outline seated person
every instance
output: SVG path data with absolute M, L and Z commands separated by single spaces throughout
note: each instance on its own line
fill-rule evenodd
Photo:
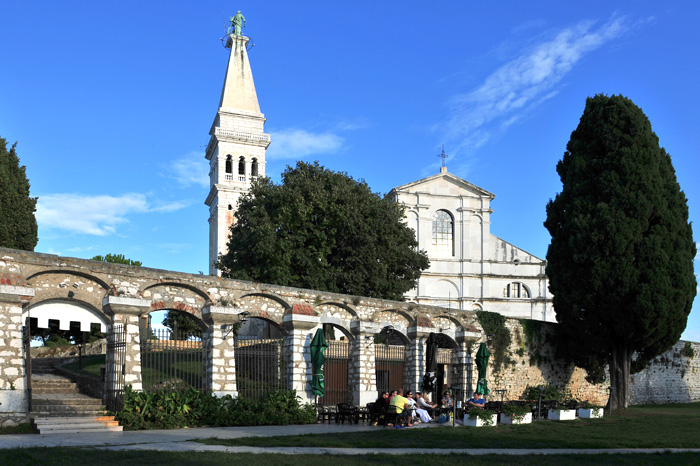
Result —
M 427 411 L 417 406 L 417 401 L 413 399 L 413 391 L 408 391 L 406 395 L 409 404 L 411 408 L 412 414 L 412 418 L 420 417 L 421 422 L 426 423 L 430 422 L 431 418 Z
M 467 401 L 467 407 L 470 408 L 475 407 L 480 408 L 484 408 L 485 406 L 485 400 L 482 398 L 480 393 L 476 392 L 477 393 L 474 393 L 473 397 L 468 400 Z
M 452 408 L 453 406 L 453 401 L 448 390 L 444 392 L 442 400 L 441 407 L 446 408 Z
M 389 395 L 387 399 L 388 403 L 390 403 L 392 398 L 399 392 L 396 390 L 392 390 Z
M 437 407 L 437 405 L 426 400 L 426 399 L 421 392 L 416 392 L 415 397 L 416 404 L 418 408 L 422 409 L 432 415 Z
M 381 413 L 385 413 L 389 405 L 389 392 L 383 390 L 375 402 L 375 406 L 373 415 L 377 416 L 376 419 L 376 424 L 385 424 L 385 418 L 384 414 L 378 414 Z
M 409 427 L 414 426 L 409 415 L 410 411 L 410 405 L 405 397 L 403 397 L 403 389 L 398 389 L 396 395 L 391 398 L 390 405 L 395 406 L 398 414 L 397 419 L 397 425 L 400 420 L 406 420 Z

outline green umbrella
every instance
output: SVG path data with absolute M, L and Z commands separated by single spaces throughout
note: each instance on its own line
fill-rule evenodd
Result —
M 491 392 L 488 388 L 486 377 L 487 367 L 490 354 L 485 343 L 482 342 L 476 355 L 476 363 L 478 371 L 478 380 L 476 389 L 476 393 L 479 393 L 483 395 L 487 395 Z
M 312 379 L 311 383 L 312 391 L 315 396 L 321 397 L 325 395 L 325 383 L 323 373 L 324 365 L 326 360 L 325 353 L 328 345 L 327 345 L 323 330 L 322 328 L 317 330 L 310 347 L 312 366 Z

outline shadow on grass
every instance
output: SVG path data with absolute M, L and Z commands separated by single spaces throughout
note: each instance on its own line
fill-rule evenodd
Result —
M 385 448 L 409 447 L 419 445 L 437 449 L 452 448 L 498 448 L 503 449 L 526 448 L 532 449 L 551 448 L 585 448 L 590 449 L 613 448 L 700 448 L 700 403 L 632 407 L 626 410 L 614 412 L 613 416 L 600 419 L 553 422 L 543 421 L 525 425 L 500 425 L 486 428 L 446 427 L 401 430 L 377 428 L 366 432 L 310 435 L 228 439 L 211 439 L 197 440 L 201 443 L 234 446 L 267 446 Z

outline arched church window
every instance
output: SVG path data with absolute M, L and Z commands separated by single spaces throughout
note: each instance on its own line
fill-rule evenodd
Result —
M 432 232 L 432 243 L 434 255 L 440 257 L 450 257 L 454 256 L 454 223 L 452 215 L 448 212 L 444 210 L 439 210 L 433 215 Z
M 253 158 L 252 160 L 251 169 L 251 176 L 256 177 L 258 176 L 258 162 L 257 158 Z
M 530 298 L 531 294 L 529 289 L 524 283 L 518 282 L 512 282 L 507 285 L 504 289 L 504 297 L 511 298 Z
M 240 158 L 239 156 L 238 169 L 238 174 L 241 175 L 245 175 L 245 159 L 242 155 Z
M 231 155 L 227 155 L 226 157 L 225 168 L 225 173 L 228 174 L 232 174 L 232 157 Z

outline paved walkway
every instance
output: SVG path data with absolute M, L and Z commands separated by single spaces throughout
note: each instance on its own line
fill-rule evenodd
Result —
M 209 451 L 216 451 L 233 453 L 306 454 L 360 455 L 378 453 L 400 455 L 415 454 L 508 455 L 521 455 L 592 454 L 684 452 L 693 452 L 700 453 L 700 449 L 433 449 L 369 449 L 347 448 L 305 447 L 261 447 L 206 445 L 191 440 L 216 437 L 223 439 L 233 438 L 306 434 L 345 433 L 375 430 L 380 428 L 363 425 L 352 425 L 319 424 L 298 426 L 265 426 L 136 431 L 88 434 L 14 435 L 0 435 L 0 449 L 60 446 L 64 447 L 97 448 L 113 450 Z

